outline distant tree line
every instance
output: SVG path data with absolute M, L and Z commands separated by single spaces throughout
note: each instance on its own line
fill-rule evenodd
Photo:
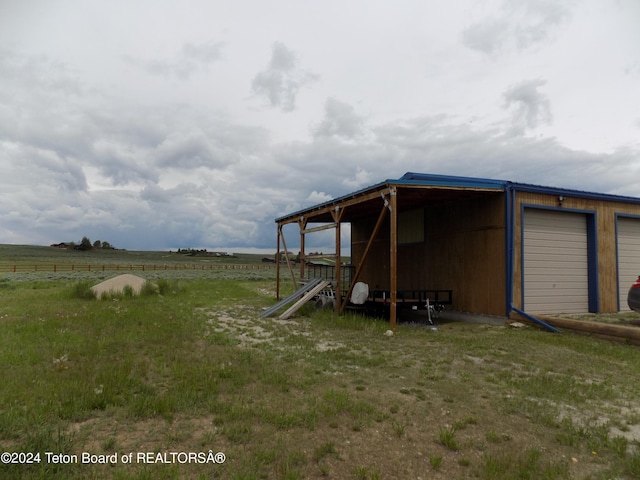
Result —
M 231 257 L 235 257 L 234 253 L 226 252 L 210 252 L 205 248 L 201 249 L 185 248 L 178 248 L 177 251 L 178 254 L 193 256 L 203 255 L 208 256 L 216 256 L 220 257 L 222 256 Z
M 74 250 L 85 251 L 95 249 L 116 249 L 109 242 L 97 240 L 92 243 L 88 237 L 84 236 L 81 241 L 77 243 L 72 241 L 67 243 L 65 242 L 57 244 L 53 244 L 50 246 L 60 248 L 65 248 L 70 250 Z
M 199 254 L 206 254 L 208 253 L 206 248 L 204 249 L 181 248 L 178 248 L 177 253 L 186 255 L 195 256 Z

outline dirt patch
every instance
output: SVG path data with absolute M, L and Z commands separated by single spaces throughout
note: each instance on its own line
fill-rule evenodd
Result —
M 310 339 L 313 335 L 308 326 L 303 322 L 298 321 L 284 320 L 276 318 L 266 318 L 256 317 L 254 310 L 248 309 L 243 312 L 241 309 L 235 312 L 201 310 L 208 318 L 206 323 L 211 332 L 224 333 L 230 334 L 239 341 L 239 346 L 246 347 L 268 343 L 271 347 L 282 348 L 281 342 L 289 336 L 306 338 Z M 313 339 L 317 351 L 324 352 L 345 347 L 344 343 L 328 337 L 319 337 L 316 333 Z

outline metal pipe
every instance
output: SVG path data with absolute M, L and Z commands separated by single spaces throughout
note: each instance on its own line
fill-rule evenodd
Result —
M 511 309 L 520 315 L 537 324 L 554 333 L 561 333 L 559 330 L 545 322 L 533 316 L 528 314 L 512 305 L 511 304 Z

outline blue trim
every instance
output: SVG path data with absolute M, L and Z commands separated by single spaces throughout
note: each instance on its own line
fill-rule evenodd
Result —
M 550 195 L 558 195 L 596 200 L 613 201 L 625 203 L 629 203 L 640 204 L 640 198 L 601 193 L 590 192 L 571 189 L 552 187 L 548 187 L 526 184 L 514 183 L 516 190 L 524 192 L 545 194 Z
M 537 324 L 542 326 L 548 330 L 554 333 L 561 333 L 559 330 L 543 321 L 517 308 L 512 306 L 512 309 L 517 313 L 532 321 Z
M 591 192 L 564 188 L 544 186 L 500 180 L 481 178 L 441 175 L 408 172 L 399 180 L 407 180 L 422 184 L 446 186 L 463 186 L 481 188 L 503 188 L 505 189 L 509 186 L 518 191 L 551 195 L 559 195 L 576 197 L 589 199 L 613 201 L 640 204 L 640 198 L 633 197 Z
M 520 264 L 521 280 L 520 278 L 521 286 L 521 299 L 520 303 L 523 310 L 526 308 L 525 299 L 525 271 L 524 264 L 525 260 L 524 237 L 524 230 L 525 222 L 524 213 L 525 205 L 521 203 L 520 208 Z
M 597 211 L 592 213 L 586 212 L 587 230 L 587 252 L 588 274 L 588 304 L 590 313 L 596 313 L 600 312 L 599 278 L 598 263 L 598 246 L 597 223 Z
M 412 184 L 419 185 L 425 185 L 475 188 L 504 189 L 509 182 L 505 181 L 481 178 L 454 176 L 426 174 L 408 172 L 394 183 L 402 185 Z
M 597 313 L 600 311 L 598 270 L 598 252 L 597 229 L 597 211 L 591 210 L 565 208 L 523 203 L 520 208 L 521 228 L 520 248 L 521 254 L 521 269 L 522 275 L 521 282 L 522 286 L 521 291 L 521 304 L 525 309 L 525 270 L 524 265 L 525 259 L 524 236 L 525 221 L 524 220 L 524 212 L 526 208 L 532 209 L 584 214 L 586 218 L 587 252 L 588 284 L 588 309 L 590 313 Z
M 624 218 L 640 220 L 640 215 L 615 212 L 615 229 L 616 263 L 616 269 L 617 303 L 617 308 L 618 312 L 621 311 L 620 297 L 621 297 L 620 275 L 619 256 L 619 219 Z
M 514 274 L 514 249 L 515 227 L 515 192 L 510 184 L 505 186 L 505 242 L 506 288 L 506 317 L 509 318 L 513 306 Z

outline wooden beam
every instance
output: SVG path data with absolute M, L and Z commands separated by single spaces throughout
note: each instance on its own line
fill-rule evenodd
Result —
M 393 186 L 389 192 L 390 198 L 390 298 L 390 321 L 392 330 L 396 330 L 397 322 L 396 312 L 397 308 L 397 227 L 397 189 Z
M 289 257 L 289 253 L 288 252 L 284 235 L 281 235 L 282 242 L 283 244 L 283 248 L 285 253 L 285 257 L 287 265 L 291 278 L 294 291 L 297 289 L 297 286 L 295 278 Z M 282 228 L 281 226 L 280 229 Z
M 331 214 L 336 225 L 336 231 L 335 235 L 336 241 L 336 260 L 334 269 L 336 278 L 335 312 L 339 312 L 341 307 L 341 287 L 342 283 L 341 276 L 341 220 L 344 213 L 344 209 L 337 206 L 331 213 Z
M 357 282 L 369 253 L 373 244 L 374 240 L 380 229 L 388 209 L 388 204 L 385 198 L 385 203 L 382 208 L 372 233 L 369 239 L 360 261 L 356 268 L 355 273 L 348 290 L 345 300 L 340 309 L 340 314 L 344 313 L 345 309 L 353 290 L 355 283 Z
M 542 315 L 535 315 L 538 317 L 553 326 L 558 328 L 571 330 L 577 332 L 625 342 L 640 345 L 640 328 L 620 325 L 598 323 L 594 321 L 577 320 L 559 317 Z
M 305 217 L 300 217 L 298 222 L 300 231 L 300 241 L 299 264 L 300 262 L 299 269 L 299 278 L 301 279 L 305 278 L 305 235 L 304 231 L 307 225 L 307 221 Z
M 333 213 L 337 206 L 341 211 L 350 206 L 376 199 L 383 195 L 388 195 L 390 190 L 389 186 L 366 194 L 356 195 L 315 209 L 311 209 L 304 212 L 305 217 L 310 221 L 315 217 L 320 215 L 329 214 L 333 215 Z M 301 213 L 284 219 L 280 219 L 280 224 L 287 224 L 297 222 Z
M 334 228 L 338 227 L 337 226 L 334 222 L 330 224 L 324 225 L 316 227 L 314 227 L 302 230 L 301 233 L 302 233 L 306 234 L 329 229 Z

